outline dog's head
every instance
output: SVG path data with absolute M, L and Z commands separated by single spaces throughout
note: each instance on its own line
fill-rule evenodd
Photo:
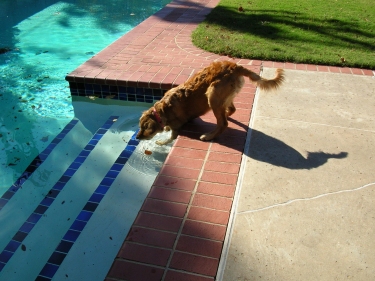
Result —
M 144 112 L 140 118 L 139 126 L 140 128 L 136 138 L 140 140 L 149 140 L 153 138 L 156 134 L 163 131 L 163 128 L 154 115 L 153 110 L 152 108 Z

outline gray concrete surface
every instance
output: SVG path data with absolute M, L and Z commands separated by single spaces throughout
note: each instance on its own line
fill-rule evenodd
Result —
M 251 126 L 253 128 L 237 206 L 222 280 L 228 281 L 271 280 L 283 281 L 302 280 L 355 280 L 368 281 L 375 280 L 375 77 L 317 72 L 286 70 L 287 79 L 283 87 L 275 93 L 259 92 L 256 98 Z M 263 75 L 267 77 L 273 77 L 274 69 L 265 69 Z

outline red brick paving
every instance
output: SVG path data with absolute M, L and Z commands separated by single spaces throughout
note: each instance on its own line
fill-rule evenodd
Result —
M 154 281 L 159 280 L 172 281 L 213 281 L 216 276 L 238 176 L 256 88 L 247 82 L 243 89 L 236 99 L 237 110 L 230 120 L 228 129 L 214 142 L 202 142 L 198 139 L 200 134 L 212 128 L 215 119 L 211 113 L 205 115 L 186 125 L 172 148 L 141 209 L 108 274 L 106 280 Z M 146 20 L 87 62 L 68 75 L 67 81 L 83 83 L 92 83 L 160 89 L 168 89 L 183 82 L 195 72 L 215 60 L 232 60 L 259 73 L 262 67 L 278 67 L 287 69 L 368 75 L 374 75 L 371 70 L 314 65 L 227 58 L 206 52 L 193 46 L 190 39 L 191 32 L 220 0 L 185 1 L 174 1 Z

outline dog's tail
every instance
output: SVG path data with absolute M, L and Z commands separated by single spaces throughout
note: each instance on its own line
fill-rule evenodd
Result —
M 277 89 L 283 82 L 285 78 L 283 69 L 277 69 L 276 72 L 276 76 L 272 79 L 267 79 L 263 78 L 252 71 L 244 67 L 240 66 L 240 70 L 242 75 L 248 77 L 253 82 L 257 83 L 258 87 L 263 90 L 268 90 Z

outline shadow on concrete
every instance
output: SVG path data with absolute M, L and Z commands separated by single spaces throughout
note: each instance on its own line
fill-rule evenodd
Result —
M 347 157 L 348 153 L 346 152 L 341 152 L 336 154 L 332 153 L 328 153 L 321 151 L 312 152 L 306 151 L 307 157 L 305 157 L 299 152 L 282 141 L 268 135 L 258 130 L 252 129 L 251 134 L 250 146 L 246 155 L 256 160 L 269 163 L 270 164 L 283 167 L 290 169 L 309 169 L 316 168 L 323 165 L 331 158 L 341 159 Z M 249 128 L 246 125 L 229 117 L 228 120 L 233 123 L 245 129 Z
M 259 161 L 266 162 L 273 165 L 291 169 L 312 169 L 323 165 L 331 158 L 341 159 L 347 157 L 348 153 L 346 152 L 341 152 L 336 154 L 332 153 L 328 153 L 321 151 L 311 152 L 307 151 L 307 157 L 305 157 L 299 152 L 292 147 L 282 141 L 268 135 L 262 132 L 252 129 L 251 134 L 250 147 L 247 156 Z

